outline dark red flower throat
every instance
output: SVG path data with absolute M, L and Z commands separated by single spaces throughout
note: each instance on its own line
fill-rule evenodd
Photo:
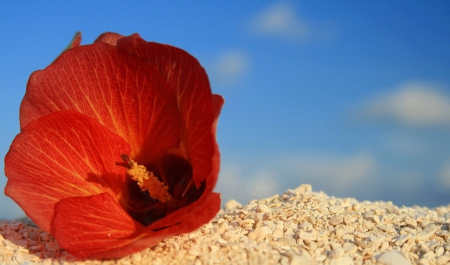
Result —
M 151 192 L 143 191 L 136 182 L 130 176 L 127 181 L 129 195 L 129 199 L 125 207 L 128 214 L 143 225 L 146 226 L 181 208 L 186 206 L 199 199 L 205 189 L 205 181 L 202 181 L 198 189 L 194 184 L 192 174 L 192 167 L 186 159 L 175 155 L 168 154 L 164 156 L 159 166 L 153 165 L 145 165 L 148 170 L 153 173 L 158 180 L 168 187 L 168 192 L 172 198 L 166 202 L 161 202 L 151 197 Z M 123 159 L 127 161 L 128 156 L 124 154 Z M 128 167 L 128 162 L 125 161 L 124 165 Z M 161 172 L 157 169 L 161 167 Z

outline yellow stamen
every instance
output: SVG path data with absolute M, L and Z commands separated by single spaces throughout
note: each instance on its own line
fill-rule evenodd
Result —
M 130 159 L 128 161 L 129 167 L 127 170 L 128 175 L 130 175 L 132 179 L 138 182 L 138 184 L 142 191 L 148 191 L 151 197 L 163 203 L 170 201 L 172 197 L 168 192 L 168 186 L 164 186 L 164 183 L 159 181 L 159 179 L 151 172 L 147 171 L 146 167 L 142 165 L 139 165 L 134 161 Z

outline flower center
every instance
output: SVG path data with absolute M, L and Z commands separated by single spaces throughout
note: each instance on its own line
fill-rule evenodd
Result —
M 141 165 L 134 161 L 127 154 L 122 154 L 121 156 L 123 163 L 116 162 L 116 165 L 126 167 L 129 178 L 127 182 L 128 195 L 124 202 L 124 208 L 130 216 L 143 225 L 146 226 L 156 221 L 181 208 L 189 205 L 200 198 L 205 190 L 206 186 L 206 180 L 202 181 L 197 189 L 192 177 L 193 170 L 189 162 L 185 159 L 176 155 L 167 154 L 159 161 L 158 165 L 152 164 Z
M 150 197 L 163 203 L 169 202 L 172 198 L 168 191 L 168 186 L 165 186 L 163 182 L 159 181 L 159 180 L 152 172 L 148 171 L 146 167 L 138 164 L 126 155 L 122 155 L 122 158 L 127 165 L 128 165 L 127 169 L 127 173 L 133 180 L 137 182 L 138 185 L 142 191 L 146 191 L 149 193 Z

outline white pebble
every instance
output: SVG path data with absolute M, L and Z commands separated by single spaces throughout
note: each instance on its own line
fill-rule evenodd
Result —
M 235 200 L 232 199 L 228 201 L 225 205 L 225 210 L 231 210 L 237 208 L 241 208 L 242 206 L 242 204 L 241 204 Z
M 415 227 L 417 226 L 417 222 L 414 218 L 410 217 L 409 217 L 407 218 L 406 218 L 404 222 L 408 225 L 413 226 L 411 227 Z
M 350 255 L 351 255 L 357 252 L 357 246 L 349 242 L 345 242 L 347 243 L 344 243 L 343 247 L 344 251 Z
M 293 190 L 295 192 L 299 194 L 308 193 L 306 192 L 311 192 L 312 190 L 312 186 L 308 184 L 302 184 L 302 185 Z
M 437 226 L 434 224 L 429 224 L 424 228 L 425 229 L 417 234 L 415 239 L 419 241 L 423 241 L 429 239 L 437 230 Z
M 287 256 L 288 256 L 290 261 L 289 265 L 308 265 L 312 264 L 312 260 L 310 254 L 306 251 L 302 251 L 301 255 L 295 254 L 292 250 L 287 252 Z
M 329 259 L 337 259 L 343 256 L 344 252 L 343 248 L 339 247 L 338 248 L 331 250 L 327 255 Z
M 330 212 L 333 213 L 337 214 L 342 213 L 344 212 L 344 208 L 339 205 L 332 205 L 334 206 L 330 206 L 329 209 Z
M 315 241 L 317 238 L 316 234 L 311 232 L 299 231 L 298 236 L 299 239 L 310 241 Z
M 283 230 L 279 229 L 276 229 L 273 233 L 273 237 L 276 238 L 281 238 L 283 235 Z
M 249 233 L 248 236 L 249 238 L 258 242 L 264 240 L 267 234 L 272 232 L 271 231 L 269 227 L 257 227 L 254 231 Z M 269 230 L 270 232 L 268 232 Z
M 340 258 L 330 260 L 330 265 L 353 265 L 354 263 L 352 258 L 347 256 L 345 257 L 338 257 Z
M 380 219 L 378 215 L 374 215 L 373 217 L 373 221 L 378 224 L 380 224 Z
M 412 265 L 410 261 L 404 257 L 401 253 L 396 250 L 394 250 L 380 254 L 377 258 L 377 262 L 380 263 L 387 265 Z
M 445 256 L 440 256 L 437 260 L 437 264 L 440 265 L 448 264 L 450 261 L 450 256 L 447 256 L 443 255 Z

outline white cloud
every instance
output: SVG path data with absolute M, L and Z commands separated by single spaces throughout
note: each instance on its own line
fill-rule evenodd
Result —
M 228 85 L 237 81 L 243 77 L 250 69 L 250 59 L 247 53 L 243 51 L 237 50 L 228 50 L 220 53 L 216 60 L 214 65 L 215 77 L 223 84 Z
M 332 23 L 328 22 L 316 24 L 303 18 L 297 13 L 296 8 L 291 2 L 278 2 L 262 11 L 250 20 L 249 27 L 251 32 L 255 34 L 260 35 L 279 38 L 296 42 L 304 42 L 313 39 L 328 39 L 336 37 L 339 31 L 336 23 Z
M 442 167 L 439 172 L 439 181 L 443 187 L 450 190 L 450 158 Z
M 294 40 L 303 40 L 309 38 L 310 32 L 311 31 L 309 23 L 301 19 L 297 14 L 293 5 L 287 2 L 279 2 L 263 11 L 255 17 L 251 22 L 251 27 L 255 33 L 264 35 L 277 36 Z
M 299 154 L 293 155 L 271 156 L 262 158 L 254 157 L 250 160 L 244 159 L 238 162 L 230 163 L 224 163 L 222 166 L 216 190 L 222 193 L 223 203 L 233 198 L 241 203 L 246 203 L 251 200 L 264 198 L 283 193 L 288 189 L 293 189 L 302 184 L 312 184 L 314 190 L 325 190 L 331 194 L 343 193 L 350 194 L 361 187 L 361 184 L 372 179 L 377 168 L 377 164 L 375 158 L 369 154 L 362 153 L 349 156 L 322 154 L 310 155 L 312 154 Z
M 275 173 L 268 170 L 263 170 L 248 174 L 244 172 L 242 165 L 230 163 L 224 163 L 221 167 L 219 178 L 217 185 L 216 191 L 221 193 L 223 203 L 225 203 L 231 199 L 233 199 L 244 204 L 251 200 L 265 198 L 281 192 L 279 184 L 277 183 L 277 179 L 279 179 Z
M 329 190 L 342 192 L 346 192 L 352 189 L 357 185 L 362 182 L 369 179 L 374 176 L 377 167 L 377 163 L 375 159 L 371 154 L 361 153 L 350 156 L 334 155 L 321 154 L 313 156 L 309 155 L 293 156 L 292 158 L 284 160 L 285 168 L 294 174 L 305 178 L 309 178 L 316 183 L 320 183 Z
M 279 178 L 276 173 L 268 170 L 264 170 L 256 173 L 248 183 L 250 193 L 252 198 L 256 198 L 259 199 L 269 197 L 274 195 L 280 192 L 281 187 L 279 185 Z
M 439 86 L 431 84 L 416 82 L 409 82 L 395 88 L 393 92 L 376 98 L 367 104 L 363 109 L 361 115 L 366 118 L 389 119 L 405 124 L 416 126 L 443 125 L 450 125 L 450 96 L 443 93 Z
M 407 131 L 395 131 L 388 134 L 383 134 L 380 138 L 382 147 L 395 155 L 409 156 L 426 155 L 433 152 L 431 147 L 427 144 L 426 140 L 419 136 L 414 134 Z
M 402 169 L 396 168 L 389 173 L 389 179 L 384 182 L 390 186 L 391 190 L 393 190 L 397 193 L 406 196 L 407 194 L 412 195 L 416 194 L 420 190 L 424 187 L 424 179 L 427 179 L 421 173 L 411 169 Z

